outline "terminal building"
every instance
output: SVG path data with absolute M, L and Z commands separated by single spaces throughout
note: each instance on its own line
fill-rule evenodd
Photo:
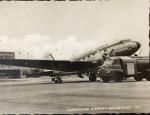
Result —
M 31 74 L 35 72 L 36 72 L 40 71 L 37 69 L 33 69 L 24 67 L 20 67 L 5 65 L 0 65 L 0 78 L 9 78 L 7 79 L 11 78 L 9 79 L 14 78 L 19 78 L 26 77 L 26 75 Z M 15 52 L 4 52 L 0 51 L 0 59 L 15 59 Z
M 4 65 L 0 65 L 0 78 L 20 78 L 21 76 L 21 70 L 19 68 L 12 66 Z M 0 52 L 0 59 L 15 59 L 15 52 Z

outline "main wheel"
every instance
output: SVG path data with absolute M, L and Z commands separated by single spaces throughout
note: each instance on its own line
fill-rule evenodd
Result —
M 59 77 L 58 76 L 55 80 L 55 84 L 59 84 L 62 83 L 62 79 Z
M 109 82 L 110 81 L 110 77 L 106 76 L 102 76 L 103 83 L 104 82 Z
M 89 81 L 91 82 L 95 82 L 97 78 L 96 74 L 94 73 L 90 73 L 89 76 Z
M 55 81 L 55 78 L 52 78 L 51 81 Z
M 142 81 L 143 78 L 142 75 L 136 75 L 138 76 L 134 76 L 134 79 L 137 81 Z
M 56 84 L 60 83 L 59 82 L 56 78 L 55 83 Z

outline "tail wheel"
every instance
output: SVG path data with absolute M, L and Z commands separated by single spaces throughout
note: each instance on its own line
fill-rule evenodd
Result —
M 110 81 L 110 77 L 106 76 L 102 76 L 102 78 L 103 82 L 107 82 L 106 83 Z
M 134 79 L 137 81 L 142 81 L 143 79 L 142 75 L 136 75 L 138 76 L 134 76 Z
M 90 73 L 89 76 L 89 81 L 91 82 L 95 82 L 97 78 L 96 74 L 94 73 Z

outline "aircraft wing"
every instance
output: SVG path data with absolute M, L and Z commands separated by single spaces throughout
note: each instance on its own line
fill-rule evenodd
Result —
M 74 61 L 58 60 L 35 60 L 19 59 L 0 59 L 0 64 L 9 65 L 15 66 L 26 67 L 34 68 L 45 69 L 51 70 L 64 71 L 68 72 L 77 71 L 82 71 L 90 69 L 89 70 L 92 68 L 96 68 L 98 65 L 98 63 L 96 63 L 85 61 Z

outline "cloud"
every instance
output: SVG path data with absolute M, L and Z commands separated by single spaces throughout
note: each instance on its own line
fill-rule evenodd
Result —
M 52 37 L 48 35 L 34 34 L 30 35 L 28 35 L 21 38 L 20 38 L 5 36 L 0 35 L 0 51 L 6 51 L 15 52 L 16 56 L 16 58 L 27 59 L 27 58 L 32 59 L 52 59 L 50 55 L 51 53 L 55 59 L 61 60 L 70 59 L 76 57 L 81 54 L 93 49 L 97 47 L 105 44 L 107 40 L 106 41 L 102 41 L 99 43 L 95 40 L 89 41 L 91 40 L 86 40 L 82 41 L 80 40 L 74 35 L 67 36 L 65 39 L 60 39 L 56 41 L 54 41 Z M 113 42 L 117 40 L 115 38 L 115 40 Z M 143 53 L 143 50 L 142 51 Z M 142 56 L 142 53 L 141 54 Z
M 53 41 L 49 35 L 31 34 L 33 35 L 28 35 L 22 38 L 14 38 L 6 36 L 0 36 L 0 51 L 12 51 L 16 53 L 16 58 L 24 58 L 43 59 L 51 59 L 50 54 L 51 53 L 55 59 L 68 59 L 78 55 L 92 48 L 94 48 L 98 45 L 96 41 L 88 41 L 90 40 L 81 41 L 76 38 L 76 36 L 72 35 L 69 36 L 64 39 L 61 39 L 55 42 Z

